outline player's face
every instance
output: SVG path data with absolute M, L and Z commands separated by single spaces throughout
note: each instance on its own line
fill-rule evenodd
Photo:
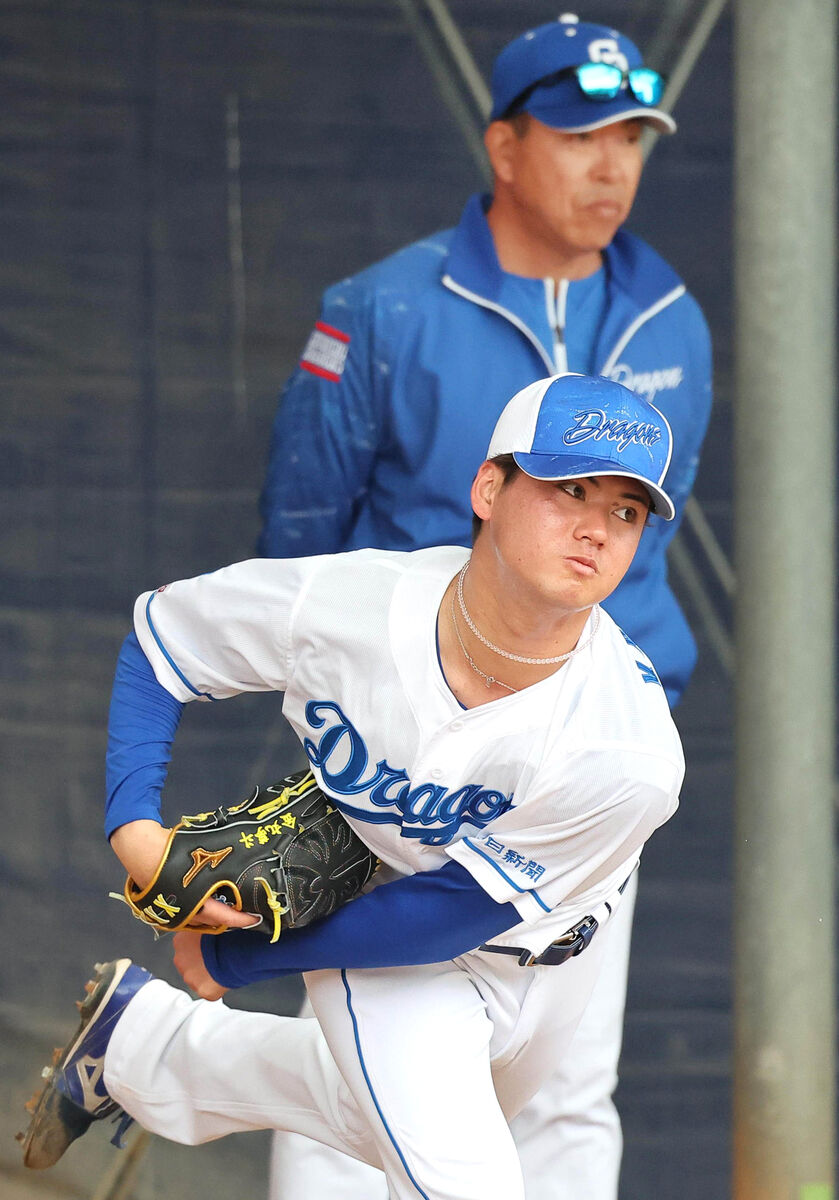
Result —
M 499 467 L 485 462 L 476 477 L 473 502 L 484 523 L 475 550 L 491 556 L 490 568 L 496 576 L 499 589 L 517 602 L 574 613 L 601 601 L 615 589 L 631 563 L 649 512 L 649 498 L 644 486 L 620 475 L 559 481 L 539 481 L 517 471 L 505 484 Z
M 630 213 L 642 171 L 641 121 L 627 120 L 587 132 L 571 133 L 552 128 L 531 117 L 522 137 L 510 128 L 501 170 L 505 171 L 507 191 L 521 226 L 534 241 L 548 243 L 567 256 L 604 250 Z

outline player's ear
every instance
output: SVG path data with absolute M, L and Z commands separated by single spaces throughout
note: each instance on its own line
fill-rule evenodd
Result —
M 514 171 L 514 153 L 516 146 L 517 136 L 510 121 L 492 121 L 484 133 L 484 143 L 493 173 L 496 180 L 506 184 L 512 182 Z
M 495 498 L 503 485 L 505 476 L 503 471 L 496 463 L 487 460 L 482 463 L 473 481 L 471 492 L 472 507 L 475 515 L 483 521 L 487 520 L 491 514 Z

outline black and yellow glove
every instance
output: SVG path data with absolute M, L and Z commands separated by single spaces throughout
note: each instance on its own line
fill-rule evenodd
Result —
M 135 916 L 161 931 L 173 932 L 189 927 L 208 933 L 225 933 L 227 926 L 208 927 L 192 921 L 208 898 L 221 900 L 240 910 L 263 918 L 255 928 L 276 941 L 282 928 L 299 928 L 328 915 L 360 893 L 379 863 L 323 792 L 310 771 L 295 773 L 264 789 L 257 788 L 251 798 L 234 807 L 183 817 L 172 831 L 163 857 L 149 886 L 141 890 L 129 875 L 123 893 Z

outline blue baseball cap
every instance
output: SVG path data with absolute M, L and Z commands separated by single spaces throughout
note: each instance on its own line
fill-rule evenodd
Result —
M 666 418 L 656 407 L 621 384 L 607 378 L 567 373 L 536 381 L 518 392 L 506 405 L 497 422 L 487 452 L 487 459 L 510 453 L 521 470 L 536 479 L 553 481 L 615 474 L 640 481 L 649 493 L 652 511 L 667 521 L 675 517 L 675 506 L 662 486 L 672 454 L 672 434 Z
M 629 73 L 644 67 L 641 52 L 629 38 L 609 27 L 580 22 L 574 14 L 564 14 L 557 21 L 529 30 L 507 45 L 496 58 L 492 74 L 492 106 L 490 122 L 510 115 L 510 110 L 527 112 L 546 125 L 570 132 L 587 131 L 628 119 L 639 119 L 649 122 L 661 133 L 674 133 L 677 125 L 670 115 L 653 105 L 640 102 L 631 89 Z M 620 69 L 625 74 L 616 95 L 608 99 L 587 96 L 571 70 L 590 63 L 606 64 Z M 559 79 L 551 78 L 562 72 L 569 72 Z M 653 75 L 645 69 L 642 74 Z

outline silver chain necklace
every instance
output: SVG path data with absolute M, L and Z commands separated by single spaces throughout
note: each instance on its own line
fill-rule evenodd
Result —
M 487 674 L 480 669 L 470 655 L 462 639 L 457 623 L 453 592 L 451 598 L 451 610 L 452 620 L 456 636 L 462 651 L 466 659 L 473 671 L 481 677 L 485 682 L 485 686 L 489 689 L 494 683 L 512 693 L 516 693 L 521 689 L 515 688 L 492 676 Z
M 599 606 L 593 606 L 592 630 L 588 638 L 566 653 L 552 657 L 542 658 L 521 656 L 498 647 L 482 634 L 475 624 L 467 610 L 463 594 L 463 584 L 470 563 L 468 559 L 459 573 L 456 592 L 460 609 L 466 623 L 471 631 L 483 645 L 501 657 L 520 663 L 531 665 L 552 665 L 568 660 L 586 648 L 592 641 L 598 630 L 600 618 Z

